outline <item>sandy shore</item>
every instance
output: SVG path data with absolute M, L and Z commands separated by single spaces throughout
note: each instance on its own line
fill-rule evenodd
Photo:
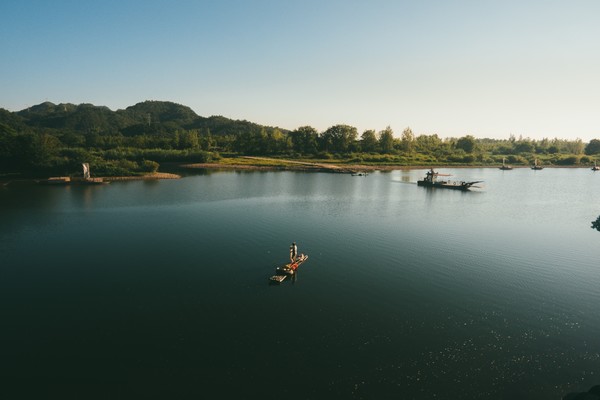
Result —
M 498 169 L 501 165 L 440 165 L 430 166 L 424 165 L 372 165 L 352 164 L 316 163 L 301 161 L 286 160 L 261 157 L 240 157 L 241 159 L 250 161 L 250 163 L 230 164 L 210 163 L 184 164 L 180 167 L 194 169 L 216 169 L 239 170 L 269 170 L 273 171 L 280 170 L 309 171 L 317 172 L 350 173 L 380 171 L 407 170 L 418 169 L 428 169 L 432 168 L 436 169 L 489 168 Z M 544 168 L 590 168 L 592 167 L 579 165 L 577 166 L 545 165 Z M 514 169 L 530 169 L 530 166 L 524 165 L 522 166 L 513 166 Z
M 240 159 L 249 161 L 249 163 L 239 164 L 205 163 L 185 164 L 180 167 L 194 169 L 221 169 L 244 170 L 268 170 L 272 171 L 283 170 L 301 171 L 322 172 L 345 173 L 349 173 L 361 171 L 367 171 L 382 168 L 376 167 L 354 165 L 346 165 L 323 163 L 318 163 L 290 160 L 285 160 L 262 157 L 240 157 Z
M 169 173 L 164 173 L 159 172 L 140 176 L 128 176 L 106 177 L 102 177 L 106 181 L 119 181 L 140 180 L 147 180 L 170 179 L 180 179 L 181 177 L 180 175 Z
M 120 181 L 145 180 L 177 179 L 181 179 L 181 176 L 176 174 L 170 173 L 166 173 L 159 172 L 140 176 L 122 176 L 100 177 L 95 178 L 101 178 L 104 182 Z M 16 178 L 14 179 L 0 179 L 0 187 L 5 187 L 11 185 L 16 185 L 23 184 L 27 185 L 31 184 L 35 184 L 39 181 L 45 179 L 41 178 L 30 178 L 22 179 Z M 72 178 L 71 182 L 66 184 L 78 184 L 83 179 L 79 178 Z

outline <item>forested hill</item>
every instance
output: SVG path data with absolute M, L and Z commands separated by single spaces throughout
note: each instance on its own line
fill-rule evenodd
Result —
M 0 109 L 0 123 L 19 132 L 26 130 L 33 132 L 43 131 L 49 133 L 88 135 L 88 134 L 133 136 L 138 135 L 157 135 L 179 130 L 183 131 L 193 129 L 204 131 L 209 130 L 212 135 L 239 134 L 264 129 L 268 131 L 275 129 L 270 127 L 266 127 L 247 121 L 234 120 L 220 116 L 203 117 L 199 116 L 189 107 L 171 102 L 159 101 L 145 101 L 121 110 L 113 111 L 106 107 L 89 104 L 54 104 L 50 102 L 45 102 L 14 113 Z
M 14 113 L 0 108 L 0 175 L 8 173 L 25 173 L 31 175 L 42 175 L 54 174 L 69 175 L 80 171 L 82 162 L 90 163 L 94 172 L 100 175 L 128 175 L 156 171 L 161 162 L 205 162 L 219 158 L 220 152 L 237 151 L 246 151 L 244 138 L 266 138 L 259 143 L 266 143 L 273 139 L 283 143 L 288 130 L 264 126 L 247 121 L 234 120 L 220 116 L 200 117 L 189 107 L 171 102 L 157 101 L 145 101 L 121 110 L 113 111 L 106 107 L 89 104 L 56 104 L 47 102 Z M 248 147 L 260 150 L 272 150 L 273 146 Z

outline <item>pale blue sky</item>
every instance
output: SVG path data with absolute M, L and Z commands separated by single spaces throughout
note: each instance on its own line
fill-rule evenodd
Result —
M 600 136 L 600 0 L 399 1 L 385 0 L 250 0 L 178 1 L 4 0 L 0 2 L 0 106 L 14 112 L 45 101 L 96 104 L 117 110 L 145 100 L 169 100 L 189 106 L 200 116 L 220 115 L 290 129 L 309 124 L 321 131 L 340 122 L 358 127 L 359 132 L 391 126 L 397 136 L 409 125 L 415 134 L 508 138 L 510 134 L 534 138 L 592 139 Z

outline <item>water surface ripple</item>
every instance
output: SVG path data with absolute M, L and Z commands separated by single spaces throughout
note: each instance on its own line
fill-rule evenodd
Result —
M 0 303 L 2 307 L 2 375 L 14 384 L 0 391 L 46 396 L 71 392 L 81 398 L 173 397 L 338 399 L 357 398 L 455 399 L 558 398 L 571 391 L 583 391 L 600 382 L 599 250 L 600 234 L 589 225 L 600 213 L 600 174 L 586 169 L 548 169 L 542 170 L 444 169 L 459 180 L 485 180 L 482 188 L 469 193 L 424 189 L 413 184 L 425 171 L 419 170 L 374 173 L 366 177 L 332 174 L 284 172 L 207 172 L 175 181 L 145 182 L 116 182 L 100 187 L 61 187 L 11 186 L 0 189 Z M 286 262 L 291 241 L 311 257 L 293 280 L 274 287 L 266 283 L 276 266 Z

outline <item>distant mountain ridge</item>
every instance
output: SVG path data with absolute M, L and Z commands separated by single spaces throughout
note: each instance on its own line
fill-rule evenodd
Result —
M 45 102 L 14 113 L 0 108 L 0 123 L 10 127 L 16 131 L 20 131 L 26 128 L 33 131 L 45 130 L 50 131 L 71 132 L 85 135 L 89 134 L 110 135 L 120 134 L 127 136 L 160 134 L 177 130 L 210 130 L 212 135 L 225 135 L 256 131 L 263 129 L 270 131 L 276 128 L 262 125 L 244 120 L 235 120 L 220 116 L 203 117 L 196 114 L 190 107 L 172 102 L 166 101 L 144 101 L 121 110 L 113 111 L 107 107 L 84 103 L 77 105 L 69 103 L 55 104 L 51 102 Z M 277 128 L 286 133 L 286 129 Z

